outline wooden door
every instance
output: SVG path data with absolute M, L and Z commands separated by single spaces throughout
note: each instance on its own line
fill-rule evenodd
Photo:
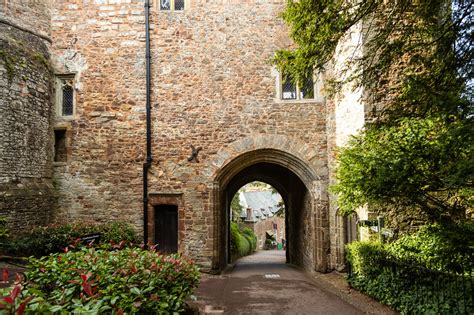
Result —
M 155 241 L 158 245 L 157 248 L 160 252 L 167 253 L 176 253 L 178 249 L 178 207 L 175 205 L 159 205 L 154 207 L 155 213 Z

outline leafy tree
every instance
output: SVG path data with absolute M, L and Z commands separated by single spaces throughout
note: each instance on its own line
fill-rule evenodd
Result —
M 473 52 L 472 38 L 473 34 L 474 4 L 468 0 L 453 0 L 451 6 L 447 0 L 402 0 L 396 1 L 374 0 L 288 0 L 287 9 L 281 14 L 290 27 L 290 35 L 297 45 L 298 49 L 278 51 L 273 61 L 281 71 L 289 73 L 296 82 L 301 82 L 312 73 L 313 69 L 322 70 L 330 66 L 337 46 L 344 38 L 352 27 L 362 24 L 363 55 L 359 57 L 356 53 L 346 63 L 341 73 L 337 73 L 332 81 L 337 85 L 351 81 L 366 90 L 370 103 L 383 108 L 383 113 L 379 111 L 378 120 L 384 113 L 390 121 L 397 117 L 410 115 L 425 116 L 436 112 L 451 113 L 464 116 L 472 114 Z
M 395 216 L 415 214 L 428 221 L 442 222 L 463 219 L 466 212 L 472 211 L 474 163 L 472 148 L 474 141 L 472 94 L 473 73 L 473 38 L 474 2 L 464 0 L 405 0 L 395 1 L 373 0 L 362 1 L 330 0 L 290 0 L 282 18 L 290 25 L 290 34 L 297 46 L 296 50 L 279 50 L 273 61 L 282 72 L 290 73 L 296 82 L 302 82 L 314 69 L 323 70 L 331 65 L 336 48 L 352 27 L 362 26 L 363 55 L 348 60 L 341 73 L 336 73 L 332 81 L 335 92 L 341 84 L 350 83 L 365 90 L 364 101 L 374 109 L 371 122 L 339 152 L 339 166 L 336 175 L 338 182 L 332 189 L 339 195 L 339 204 L 343 213 L 350 213 L 354 208 L 368 204 L 377 210 L 392 212 Z
M 265 190 L 272 189 L 272 186 L 264 182 L 256 181 L 254 181 L 250 183 L 241 188 L 245 191 L 260 190 Z
M 398 217 L 410 217 L 410 213 L 415 212 L 422 215 L 424 221 L 436 222 L 449 221 L 453 219 L 463 219 L 465 210 L 472 207 L 473 187 L 468 176 L 472 176 L 474 169 L 474 162 L 472 154 L 473 132 L 471 124 L 467 125 L 462 121 L 447 122 L 440 118 L 403 118 L 394 126 L 380 126 L 376 128 L 370 128 L 350 141 L 349 145 L 341 150 L 339 156 L 339 165 L 336 177 L 338 182 L 333 188 L 339 195 L 339 204 L 342 210 L 347 213 L 359 206 L 367 204 L 372 208 L 389 212 L 393 210 Z
M 232 221 L 237 222 L 239 219 L 243 209 L 240 203 L 240 196 L 238 191 L 234 196 L 231 202 L 232 220 Z

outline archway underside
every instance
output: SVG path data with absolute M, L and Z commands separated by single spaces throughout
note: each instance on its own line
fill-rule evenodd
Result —
M 230 209 L 230 201 L 239 188 L 248 183 L 254 181 L 262 181 L 269 184 L 279 191 L 286 205 L 285 222 L 286 229 L 285 231 L 287 243 L 286 259 L 288 263 L 303 266 L 304 244 L 302 223 L 306 218 L 311 217 L 311 203 L 305 202 L 305 199 L 309 199 L 308 191 L 300 179 L 292 172 L 286 168 L 275 164 L 265 163 L 259 163 L 248 167 L 237 174 L 229 183 L 224 191 L 226 203 L 226 209 Z M 229 244 L 229 238 L 226 243 Z M 229 257 L 229 252 L 226 256 Z
M 321 212 L 321 208 L 316 206 L 318 202 L 309 190 L 317 179 L 312 174 L 310 169 L 299 160 L 284 152 L 273 153 L 269 149 L 262 152 L 252 152 L 235 159 L 227 165 L 216 179 L 215 185 L 216 189 L 214 198 L 216 215 L 216 248 L 213 267 L 222 270 L 229 261 L 229 249 L 230 245 L 229 228 L 230 221 L 229 216 L 231 199 L 241 186 L 253 181 L 263 181 L 274 187 L 281 195 L 285 203 L 286 212 L 285 219 L 287 247 L 286 257 L 288 262 L 301 267 L 306 270 L 313 270 L 326 271 L 326 257 L 322 257 L 320 248 L 324 247 L 323 240 L 317 238 L 317 233 L 324 229 L 322 222 L 317 222 L 321 214 L 315 215 L 316 210 Z

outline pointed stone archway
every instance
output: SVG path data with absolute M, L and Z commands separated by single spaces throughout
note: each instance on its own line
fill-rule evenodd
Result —
M 223 270 L 229 261 L 229 210 L 231 198 L 242 185 L 255 180 L 263 181 L 275 187 L 281 194 L 285 202 L 287 210 L 287 261 L 309 271 L 316 270 L 322 272 L 327 271 L 328 266 L 329 244 L 328 206 L 326 189 L 327 183 L 327 170 L 323 167 L 319 170 L 314 167 L 323 164 L 319 159 L 305 159 L 300 150 L 295 153 L 289 153 L 292 147 L 303 149 L 303 153 L 315 153 L 315 151 L 307 150 L 307 146 L 293 142 L 284 149 L 281 145 L 289 144 L 288 140 L 281 142 L 275 142 L 275 138 L 245 140 L 239 144 L 234 144 L 233 148 L 239 148 L 242 152 L 220 152 L 221 157 L 228 156 L 228 161 L 215 162 L 213 166 L 222 165 L 215 169 L 211 205 L 214 220 L 213 231 L 214 246 L 212 266 L 214 270 Z

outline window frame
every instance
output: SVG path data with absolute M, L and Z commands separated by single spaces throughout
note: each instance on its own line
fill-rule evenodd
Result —
M 76 77 L 75 73 L 67 73 L 65 74 L 56 74 L 56 89 L 55 102 L 56 118 L 64 120 L 71 120 L 76 118 L 76 102 L 77 96 L 76 81 Z M 63 115 L 63 89 L 64 82 L 71 80 L 72 94 L 73 99 L 72 100 L 72 108 L 73 110 L 72 115 Z
M 175 10 L 175 0 L 169 0 L 170 2 L 170 9 L 168 10 L 162 9 L 161 6 L 161 1 L 163 0 L 157 0 L 156 3 L 156 5 L 158 9 L 158 11 L 163 12 L 183 12 L 189 9 L 189 0 L 184 0 L 184 8 L 181 10 Z
M 317 103 L 324 102 L 324 97 L 322 93 L 322 77 L 321 73 L 313 72 L 313 90 L 314 98 L 301 98 L 301 87 L 296 85 L 296 99 L 283 99 L 283 74 L 274 67 L 272 73 L 273 71 L 275 78 L 276 76 L 275 85 L 276 94 L 275 101 L 277 103 Z

